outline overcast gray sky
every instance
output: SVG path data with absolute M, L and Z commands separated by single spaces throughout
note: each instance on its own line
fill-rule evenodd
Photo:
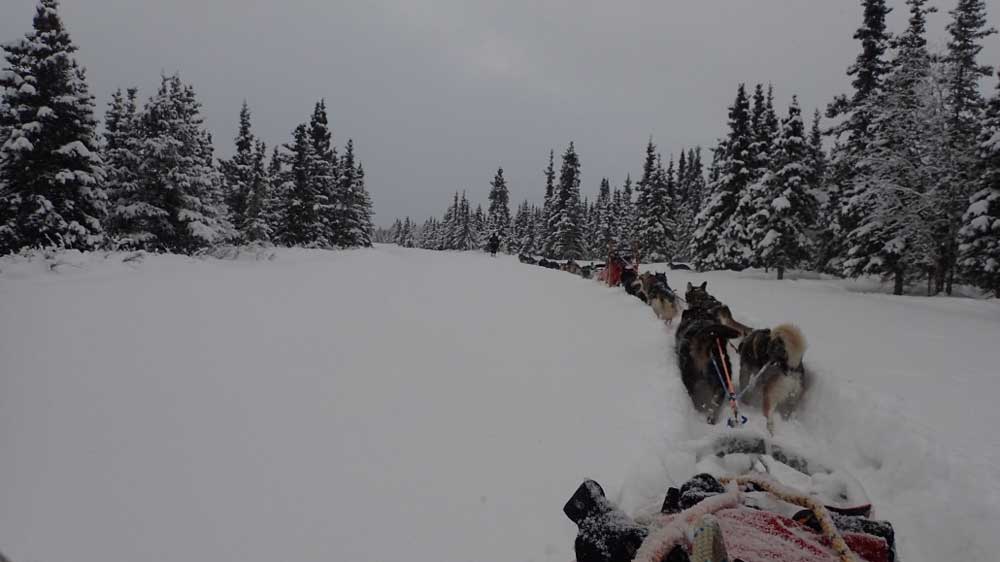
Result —
M 246 97 L 253 108 L 256 133 L 271 145 L 287 141 L 294 126 L 307 119 L 317 98 L 326 97 L 337 145 L 353 137 L 365 167 L 379 225 L 406 213 L 419 220 L 442 211 L 454 189 L 468 189 L 473 200 L 484 202 L 495 169 L 502 164 L 511 187 L 512 205 L 526 197 L 539 200 L 549 148 L 560 152 L 573 139 L 581 156 L 585 194 L 594 194 L 604 175 L 617 185 L 640 169 L 646 139 L 652 134 L 664 155 L 694 144 L 708 146 L 724 132 L 726 109 L 739 82 L 774 82 L 781 111 L 795 92 L 807 113 L 849 87 L 845 71 L 859 50 L 852 36 L 862 17 L 859 0 L 512 0 L 489 2 L 457 0 L 63 0 L 62 11 L 103 114 L 111 90 L 138 85 L 144 99 L 157 84 L 160 72 L 177 73 L 195 86 L 220 153 L 230 153 L 241 101 Z M 0 0 L 0 41 L 16 40 L 29 28 L 36 0 Z M 944 26 L 955 0 L 946 0 L 931 21 L 931 42 L 942 48 L 945 42 Z M 990 37 L 982 61 L 1000 65 L 1000 39 Z M 905 27 L 905 3 L 896 0 L 891 24 L 896 31 Z M 1000 0 L 986 0 L 992 24 L 1000 25 Z

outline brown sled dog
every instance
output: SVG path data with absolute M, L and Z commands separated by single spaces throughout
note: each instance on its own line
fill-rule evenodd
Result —
M 774 433 L 774 410 L 787 418 L 798 406 L 806 384 L 803 357 L 807 347 L 807 343 L 800 329 L 792 324 L 783 324 L 771 329 L 755 330 L 742 340 L 739 347 L 740 361 L 740 389 L 746 389 L 752 378 L 760 373 L 753 385 L 743 396 L 742 400 L 750 405 L 762 407 L 769 432 Z
M 669 287 L 666 275 L 662 273 L 654 273 L 645 272 L 640 277 L 642 292 L 646 295 L 648 304 L 652 307 L 657 317 L 669 325 L 678 315 L 679 311 L 676 293 Z

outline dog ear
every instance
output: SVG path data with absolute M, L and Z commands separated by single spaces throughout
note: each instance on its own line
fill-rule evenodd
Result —
M 700 287 L 703 290 L 707 289 L 707 281 L 704 281 Z
M 690 291 L 693 289 L 693 286 L 690 281 L 689 283 L 688 281 L 687 286 L 687 290 Z

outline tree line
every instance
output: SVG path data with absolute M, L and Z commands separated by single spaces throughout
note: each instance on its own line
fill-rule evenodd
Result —
M 265 243 L 322 248 L 370 246 L 374 232 L 371 200 L 365 185 L 363 168 L 349 139 L 341 156 L 333 144 L 324 101 L 318 102 L 309 121 L 294 128 L 291 140 L 268 153 L 266 145 L 252 133 L 250 107 L 244 102 L 232 158 L 216 160 L 211 135 L 205 128 L 194 88 L 176 76 L 162 76 L 159 88 L 141 107 L 137 88 L 114 92 L 104 118 L 104 131 L 100 134 L 85 73 L 72 56 L 77 49 L 58 14 L 58 0 L 40 0 L 31 31 L 20 41 L 2 46 L 7 64 L 0 76 L 0 254 L 41 247 L 76 249 L 122 248 L 191 253 L 222 243 Z
M 418 226 L 407 218 L 381 234 L 384 240 L 432 249 L 466 249 L 478 247 L 493 231 L 500 234 L 508 251 L 541 254 L 554 259 L 604 258 L 609 244 L 624 250 L 636 248 L 646 260 L 688 260 L 700 269 L 771 268 L 780 279 L 787 269 L 800 268 L 849 277 L 875 275 L 892 282 L 897 295 L 913 284 L 927 282 L 927 294 L 950 293 L 955 281 L 975 284 L 1000 296 L 1000 88 L 986 100 L 978 84 L 994 70 L 978 61 L 984 39 L 997 31 L 988 26 L 984 0 L 958 0 L 946 28 L 949 40 L 943 52 L 930 52 L 926 38 L 927 18 L 937 11 L 924 0 L 907 0 L 908 26 L 898 35 L 888 31 L 886 0 L 862 0 L 863 23 L 854 35 L 862 49 L 848 71 L 853 92 L 835 96 L 824 112 L 815 111 L 808 129 L 796 97 L 781 115 L 774 108 L 772 87 L 739 85 L 728 114 L 727 133 L 714 145 L 706 171 L 699 150 L 683 151 L 677 166 L 672 156 L 666 167 L 651 138 L 648 142 L 640 180 L 633 186 L 628 176 L 619 191 L 602 179 L 596 202 L 580 199 L 580 160 L 571 142 L 557 175 L 550 152 L 542 204 L 521 203 L 512 221 L 493 209 L 492 201 L 506 198 L 506 184 L 491 183 L 491 210 L 484 219 L 468 213 L 467 197 L 456 198 L 442 219 L 433 218 Z

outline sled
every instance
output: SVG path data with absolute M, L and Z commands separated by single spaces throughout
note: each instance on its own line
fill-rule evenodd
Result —
M 822 502 L 829 511 L 845 515 L 871 517 L 872 505 L 864 488 L 850 472 L 828 462 L 776 441 L 771 438 L 750 430 L 731 430 L 708 439 L 695 448 L 695 458 L 698 468 L 716 475 L 736 476 L 754 473 L 766 474 L 786 485 L 791 486 Z
M 679 488 L 667 488 L 660 513 L 640 520 L 631 518 L 608 500 L 599 484 L 591 480 L 585 481 L 565 505 L 564 513 L 579 526 L 575 546 L 576 562 L 725 562 L 736 560 L 747 562 L 896 562 L 895 539 L 892 524 L 871 519 L 872 507 L 864 488 L 847 471 L 751 431 L 738 430 L 706 439 L 693 447 L 699 473 Z
M 631 257 L 621 256 L 613 256 L 607 262 L 605 266 L 598 275 L 598 279 L 613 287 L 621 285 L 623 273 L 627 270 L 638 272 L 638 261 Z

